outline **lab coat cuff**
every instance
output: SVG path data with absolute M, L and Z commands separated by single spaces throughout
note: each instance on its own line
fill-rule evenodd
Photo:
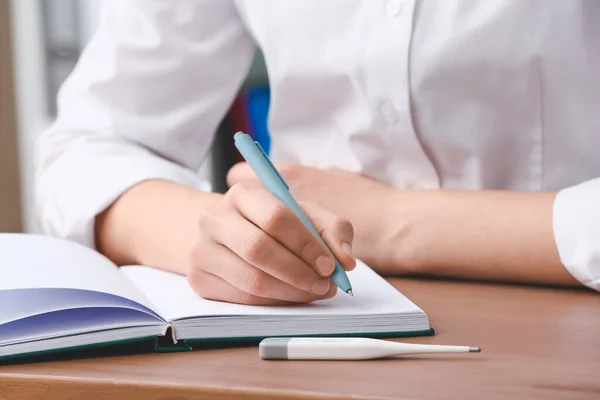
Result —
M 110 157 L 110 160 L 90 157 L 86 160 L 79 157 L 69 160 L 63 159 L 61 165 L 57 165 L 46 173 L 54 175 L 54 179 L 48 176 L 44 182 L 50 182 L 53 187 L 45 189 L 41 197 L 42 201 L 37 212 L 39 226 L 45 234 L 71 240 L 92 248 L 95 248 L 94 226 L 96 217 L 129 189 L 137 184 L 147 180 L 160 179 L 166 180 L 205 191 L 211 191 L 210 183 L 202 180 L 195 172 L 184 167 L 161 158 L 146 155 L 127 153 Z
M 556 244 L 562 263 L 572 276 L 584 285 L 600 292 L 600 179 L 595 179 L 560 190 L 555 199 L 553 210 L 553 226 Z

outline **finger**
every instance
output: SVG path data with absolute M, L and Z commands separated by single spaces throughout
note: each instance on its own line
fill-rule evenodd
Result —
M 201 220 L 201 230 L 216 242 L 228 248 L 240 258 L 249 264 L 254 266 L 277 279 L 303 291 L 319 295 L 326 293 L 331 283 L 329 279 L 321 276 L 303 261 L 266 233 L 240 215 L 235 209 L 231 208 L 231 210 L 217 214 L 205 214 Z M 261 208 L 262 204 L 252 205 L 257 199 L 248 196 L 248 205 L 257 208 Z M 220 261 L 216 265 L 223 265 Z
M 232 167 L 228 172 L 226 178 L 228 186 L 231 187 L 240 182 L 245 181 L 249 181 L 258 180 L 258 178 L 252 169 L 247 162 L 239 162 Z
M 234 253 L 229 249 L 220 244 L 214 243 L 209 250 L 204 253 L 200 262 L 200 268 L 209 273 L 219 277 L 238 289 L 254 296 L 297 303 L 305 303 L 314 301 L 320 298 L 327 298 L 331 293 L 332 285 L 328 284 L 325 292 L 318 295 L 301 290 L 282 281 L 249 264 Z
M 295 304 L 282 300 L 268 298 L 264 298 L 247 293 L 235 287 L 219 277 L 199 269 L 198 271 L 192 274 L 188 274 L 188 281 L 191 288 L 200 296 L 206 299 L 239 304 L 254 305 L 268 305 L 270 306 Z
M 260 186 L 246 183 L 236 185 L 231 189 L 235 191 L 231 197 L 234 206 L 244 217 L 285 247 L 323 276 L 328 276 L 333 273 L 335 266 L 334 260 L 330 251 L 323 243 L 308 230 L 294 212 L 276 197 Z M 254 204 L 248 200 L 253 198 Z
M 338 216 L 323 208 L 311 203 L 300 203 L 303 209 L 314 224 L 316 229 L 326 242 L 329 247 L 344 269 L 348 271 L 353 270 L 356 265 L 356 260 L 352 248 L 354 236 L 354 230 L 352 225 L 349 220 Z
M 259 179 L 247 162 L 238 162 L 228 172 L 226 178 L 228 187 L 231 187 L 238 183 L 246 181 L 256 181 Z M 284 162 L 277 162 L 276 167 L 285 180 L 293 179 L 295 175 L 294 171 L 298 171 L 301 166 L 295 164 Z

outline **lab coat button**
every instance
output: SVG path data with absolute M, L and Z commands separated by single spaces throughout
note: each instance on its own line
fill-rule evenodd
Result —
M 391 102 L 387 101 L 383 103 L 383 104 L 380 111 L 384 120 L 386 124 L 392 125 L 397 123 L 398 121 L 398 112 L 396 107 Z
M 401 0 L 389 0 L 386 5 L 386 11 L 388 16 L 391 17 L 397 17 L 401 13 L 403 6 Z

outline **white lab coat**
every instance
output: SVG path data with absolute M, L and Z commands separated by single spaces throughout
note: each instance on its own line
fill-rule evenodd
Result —
M 105 3 L 98 30 L 59 94 L 59 117 L 38 142 L 36 156 L 37 175 L 37 218 L 44 232 L 93 246 L 93 218 L 130 186 L 148 178 L 162 178 L 210 191 L 210 183 L 201 181 L 196 172 L 207 153 L 215 130 L 247 73 L 256 45 L 262 49 L 268 69 L 272 94 L 269 125 L 274 158 L 320 167 L 337 167 L 359 172 L 400 188 L 542 190 L 559 190 L 553 212 L 555 239 L 562 262 L 571 274 L 585 285 L 600 291 L 600 16 L 600 2 L 592 0 L 550 1 L 497 0 L 484 1 L 342 0 L 110 0 Z

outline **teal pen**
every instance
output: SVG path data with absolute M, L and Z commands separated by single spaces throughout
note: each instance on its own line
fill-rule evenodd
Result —
M 235 146 L 263 184 L 269 191 L 277 197 L 295 213 L 310 232 L 314 235 L 331 251 L 329 247 L 320 235 L 302 210 L 289 191 L 289 187 L 258 142 L 254 141 L 250 136 L 242 132 L 237 132 L 234 136 Z M 335 263 L 335 269 L 333 273 L 330 277 L 335 284 L 346 293 L 353 295 L 352 288 L 346 273 L 338 260 L 332 252 Z

